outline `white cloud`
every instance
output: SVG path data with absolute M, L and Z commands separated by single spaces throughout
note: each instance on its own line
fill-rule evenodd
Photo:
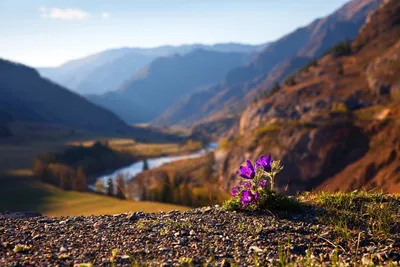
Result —
M 106 19 L 110 18 L 110 13 L 108 12 L 102 12 L 101 16 L 102 16 L 103 19 Z
M 88 12 L 79 9 L 69 8 L 64 9 L 58 8 L 52 8 L 42 7 L 39 9 L 40 13 L 40 17 L 43 18 L 50 19 L 71 20 L 83 20 L 88 18 L 89 14 Z

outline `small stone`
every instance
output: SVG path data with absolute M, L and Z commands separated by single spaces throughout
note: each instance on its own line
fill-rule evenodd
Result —
M 68 249 L 63 246 L 62 246 L 59 251 L 60 253 L 64 253 L 68 251 Z
M 98 228 L 98 229 L 106 227 L 105 226 L 105 224 L 101 222 L 96 222 L 93 226 L 94 228 Z
M 80 216 L 76 217 L 75 218 L 74 216 L 73 221 L 78 222 L 79 221 L 83 221 L 84 219 Z
M 361 263 L 366 266 L 368 266 L 372 263 L 370 257 L 370 255 L 366 254 L 364 254 L 361 260 Z
M 263 253 L 265 251 L 256 246 L 250 246 L 249 248 L 249 252 Z
M 188 233 L 192 236 L 193 236 L 197 233 L 193 230 L 192 230 Z
M 132 214 L 128 216 L 128 220 L 131 222 L 138 220 L 140 217 L 139 216 L 135 214 Z
M 41 223 L 51 223 L 54 221 L 52 219 L 46 218 L 42 218 L 44 219 L 39 219 L 38 222 Z
M 207 212 L 212 210 L 212 207 L 208 206 L 206 208 L 205 206 L 202 210 L 203 212 Z
M 179 232 L 175 232 L 174 235 L 176 237 L 177 237 L 181 234 Z

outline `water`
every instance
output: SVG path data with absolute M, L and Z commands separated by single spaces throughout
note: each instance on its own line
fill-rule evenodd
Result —
M 149 169 L 153 169 L 161 166 L 165 164 L 180 160 L 187 159 L 197 158 L 203 156 L 208 152 L 212 151 L 216 149 L 218 145 L 217 143 L 210 143 L 206 149 L 202 149 L 194 153 L 188 155 L 176 156 L 167 156 L 155 158 L 151 158 L 147 159 Z M 139 161 L 141 162 L 136 162 L 128 166 L 114 170 L 111 174 L 101 176 L 96 180 L 102 180 L 105 186 L 110 178 L 115 182 L 116 177 L 120 174 L 126 179 L 126 181 L 133 179 L 135 176 L 143 171 L 143 161 Z M 90 190 L 96 191 L 95 183 L 89 186 Z

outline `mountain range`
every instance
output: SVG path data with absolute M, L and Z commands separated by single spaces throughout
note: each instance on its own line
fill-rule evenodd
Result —
M 290 74 L 301 68 L 313 59 L 317 58 L 334 45 L 340 42 L 353 39 L 357 34 L 369 15 L 374 12 L 382 1 L 378 0 L 352 0 L 327 17 L 317 19 L 308 25 L 300 28 L 271 43 L 256 55 L 250 63 L 236 68 L 228 72 L 226 76 L 219 83 L 201 91 L 195 93 L 171 107 L 154 121 L 155 124 L 167 125 L 176 124 L 192 125 L 201 121 L 219 118 L 233 114 L 238 114 L 249 103 L 262 92 L 268 92 L 276 81 L 280 83 Z
M 208 45 L 199 44 L 175 46 L 163 46 L 152 48 L 140 48 L 130 47 L 106 50 L 86 57 L 67 62 L 58 67 L 50 68 L 37 68 L 40 74 L 49 79 L 82 95 L 89 94 L 100 94 L 118 89 L 126 82 L 132 78 L 133 74 L 152 62 L 155 58 L 170 56 L 176 54 L 184 55 L 198 49 L 204 49 L 217 52 L 227 52 L 252 53 L 264 48 L 267 44 L 259 45 L 251 45 L 231 43 L 220 43 L 222 44 Z
M 229 70 L 237 66 L 244 64 L 250 60 L 250 54 L 246 53 L 232 52 L 220 52 L 201 49 L 197 49 L 193 51 L 183 55 L 176 54 L 171 56 L 161 57 L 157 58 L 146 67 L 136 74 L 118 90 L 106 93 L 102 95 L 91 95 L 87 96 L 89 100 L 97 104 L 113 111 L 128 123 L 139 122 L 148 122 L 159 116 L 170 106 L 190 95 L 190 94 L 217 82 L 226 75 Z

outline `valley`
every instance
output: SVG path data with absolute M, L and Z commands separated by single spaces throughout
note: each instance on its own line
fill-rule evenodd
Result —
M 272 41 L 257 45 L 231 43 L 182 45 L 147 48 L 126 47 L 110 49 L 73 60 L 54 68 L 34 68 L 6 60 L 0 59 L 0 169 L 5 177 L 27 175 L 45 188 L 49 183 L 72 194 L 76 191 L 88 191 L 87 185 L 98 188 L 109 197 L 153 201 L 192 207 L 221 203 L 229 197 L 227 191 L 238 183 L 236 171 L 246 160 L 254 160 L 264 154 L 270 153 L 281 160 L 285 168 L 276 183 L 279 191 L 292 195 L 304 191 L 348 191 L 364 188 L 377 188 L 389 193 L 399 192 L 398 152 L 399 63 L 399 46 L 398 5 L 392 1 L 370 0 L 351 0 L 328 15 L 314 20 Z M 218 148 L 197 154 L 212 143 L 218 143 Z M 128 170 L 129 165 L 133 173 L 116 172 L 118 170 Z M 103 177 L 103 182 L 96 182 L 98 177 Z
M 5 266 L 261 266 L 298 267 L 309 266 L 400 266 L 400 0 L 208 1 L 170 1 L 167 6 L 163 1 L 122 1 L 117 4 L 102 0 L 70 1 L 71 7 L 63 7 L 59 1 L 5 1 L 5 9 L 0 8 L 0 17 L 9 24 L 0 30 L 6 41 L 0 44 L 0 265 Z

